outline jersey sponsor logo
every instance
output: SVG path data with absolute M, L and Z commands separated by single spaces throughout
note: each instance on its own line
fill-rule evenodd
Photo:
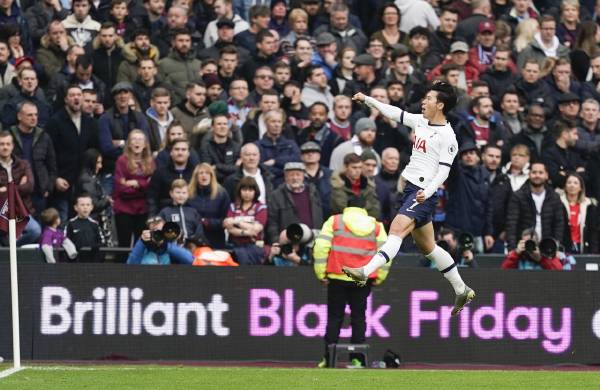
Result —
M 426 146 L 427 148 L 426 141 L 426 140 L 422 138 L 416 137 L 415 140 L 413 147 L 414 150 L 419 150 L 423 152 L 423 153 L 427 153 Z

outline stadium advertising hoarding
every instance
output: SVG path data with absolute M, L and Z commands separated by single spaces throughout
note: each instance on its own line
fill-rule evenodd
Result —
M 326 319 L 326 289 L 315 279 L 311 269 L 252 267 L 234 269 L 76 264 L 38 265 L 20 265 L 22 352 L 24 359 L 98 359 L 247 360 L 317 361 L 322 353 Z M 461 270 L 469 284 L 477 291 L 477 298 L 457 319 L 450 316 L 453 295 L 450 287 L 438 272 L 429 269 L 395 268 L 382 286 L 374 288 L 367 307 L 367 333 L 372 359 L 380 359 L 387 348 L 399 353 L 406 362 L 530 364 L 565 363 L 600 363 L 600 274 L 593 272 L 554 272 L 483 270 Z M 0 294 L 0 356 L 10 357 L 10 294 Z M 8 266 L 0 264 L 0 284 L 8 286 Z M 350 337 L 350 329 L 345 325 L 341 337 Z

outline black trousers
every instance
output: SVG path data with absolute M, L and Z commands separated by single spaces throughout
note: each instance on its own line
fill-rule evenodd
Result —
M 329 279 L 327 301 L 327 324 L 325 338 L 325 355 L 328 360 L 328 344 L 338 343 L 340 330 L 344 319 L 346 303 L 350 306 L 352 335 L 351 340 L 351 344 L 360 344 L 365 342 L 366 322 L 366 314 L 367 298 L 371 291 L 371 282 L 369 281 L 365 287 L 359 287 L 353 282 L 331 279 Z M 357 355 L 351 354 L 350 359 L 358 358 L 364 363 L 362 355 Z
M 132 234 L 133 236 L 133 245 L 137 241 L 141 234 L 142 230 L 146 229 L 147 214 L 137 215 L 126 214 L 122 213 L 123 214 L 115 214 L 115 219 L 117 234 L 118 247 L 125 247 L 129 248 L 132 247 Z M 125 262 L 127 259 L 127 255 L 125 255 L 120 258 L 120 262 Z

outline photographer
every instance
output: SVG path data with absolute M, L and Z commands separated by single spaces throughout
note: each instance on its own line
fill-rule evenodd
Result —
M 521 238 L 517 245 L 516 249 L 509 252 L 502 264 L 502 269 L 514 269 L 527 270 L 536 269 L 563 270 L 563 266 L 558 256 L 558 246 L 555 240 L 551 238 L 545 238 L 539 241 L 534 229 L 526 229 L 521 233 Z
M 478 264 L 474 256 L 473 249 L 473 236 L 467 233 L 463 233 L 457 238 L 456 234 L 453 230 L 446 228 L 441 228 L 438 234 L 439 240 L 437 241 L 437 245 L 443 248 L 451 255 L 458 267 L 479 268 Z M 420 264 L 425 267 L 435 268 L 435 265 L 427 258 L 423 257 L 420 261 Z
M 279 241 L 271 246 L 268 258 L 268 262 L 276 266 L 289 266 L 308 265 L 311 263 L 312 251 L 312 247 L 314 236 L 313 231 L 306 225 L 301 223 L 299 224 L 291 224 L 280 234 Z
M 176 241 L 180 233 L 179 225 L 173 222 L 166 223 L 161 217 L 152 217 L 147 222 L 148 230 L 143 230 L 140 238 L 136 243 L 131 252 L 126 264 L 132 264 L 165 265 L 174 263 L 183 264 L 192 264 L 193 258 L 192 253 L 178 246 Z

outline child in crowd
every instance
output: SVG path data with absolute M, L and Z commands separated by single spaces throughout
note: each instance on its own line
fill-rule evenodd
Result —
M 74 209 L 77 216 L 69 220 L 66 226 L 65 231 L 66 237 L 72 241 L 78 252 L 81 252 L 81 248 L 88 247 L 92 249 L 88 256 L 78 256 L 78 261 L 89 262 L 101 262 L 103 261 L 98 250 L 104 243 L 104 239 L 98 222 L 90 217 L 93 207 L 92 199 L 90 195 L 86 194 L 81 194 L 75 199 Z
M 61 223 L 61 220 L 58 212 L 54 207 L 43 210 L 40 216 L 43 227 L 44 225 L 40 241 L 40 247 L 47 263 L 57 263 L 54 254 L 54 250 L 62 248 L 65 250 L 66 256 L 71 261 L 77 257 L 77 251 L 74 244 L 70 239 L 65 237 L 64 233 L 60 230 L 57 229 Z M 65 257 L 61 255 L 61 260 Z
M 188 239 L 202 240 L 207 243 L 201 221 L 201 217 L 196 209 L 186 205 L 189 197 L 188 184 L 184 179 L 175 179 L 171 185 L 170 194 L 172 205 L 164 208 L 157 215 L 167 222 L 175 222 L 181 227 L 181 241 L 184 242 Z

